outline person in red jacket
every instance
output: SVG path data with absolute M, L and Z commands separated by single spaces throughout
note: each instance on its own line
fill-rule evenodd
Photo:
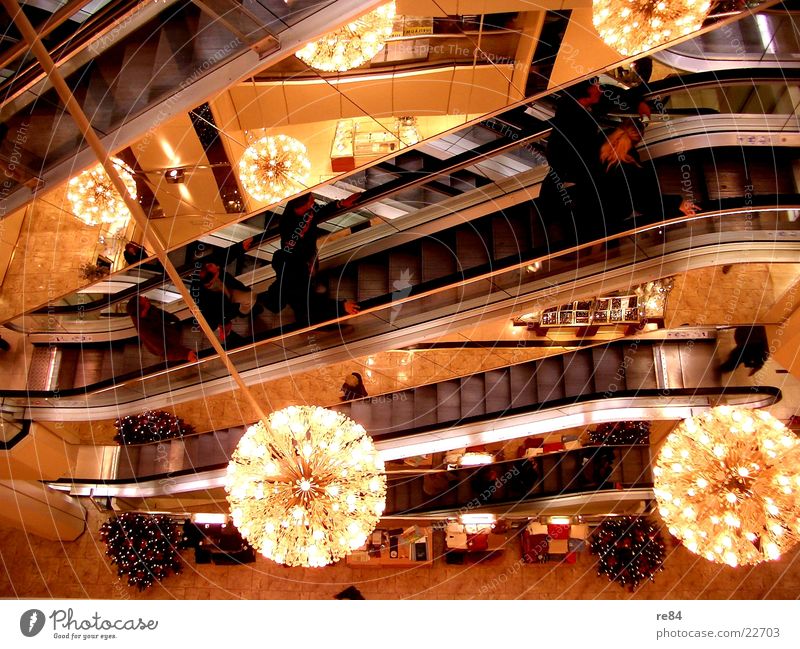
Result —
M 144 296 L 135 296 L 127 303 L 126 310 L 136 328 L 143 346 L 152 353 L 169 361 L 183 361 L 196 362 L 198 358 L 196 352 L 188 348 L 182 344 L 178 318 L 174 314 L 168 313 L 152 305 L 149 299 Z

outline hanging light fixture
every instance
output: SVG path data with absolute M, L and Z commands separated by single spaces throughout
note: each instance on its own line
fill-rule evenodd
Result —
M 245 189 L 254 199 L 270 204 L 275 203 L 307 187 L 311 165 L 305 145 L 294 138 L 281 134 L 280 135 L 263 137 L 246 149 L 239 163 L 240 180 Z
M 127 227 L 131 217 L 131 213 L 123 200 L 117 192 L 104 168 L 99 164 L 92 169 L 85 171 L 68 182 L 67 197 L 71 205 L 73 214 L 87 225 L 93 226 L 102 224 L 108 227 L 109 232 L 113 235 Z M 116 158 L 110 158 L 113 166 L 122 179 L 131 198 L 136 201 L 137 189 L 132 170 L 122 161 Z
M 386 483 L 382 461 L 370 438 L 362 427 L 340 413 L 314 406 L 292 406 L 276 412 L 249 428 L 239 443 L 228 467 L 225 487 L 234 523 L 244 538 L 267 558 L 291 566 L 319 567 L 337 561 L 364 544 L 376 525 L 385 507 Z
M 661 514 L 673 535 L 680 539 L 689 550 L 711 561 L 733 566 L 754 564 L 775 559 L 800 540 L 800 440 L 768 412 L 721 406 L 681 423 L 667 438 L 659 454 L 655 470 L 654 490 Z
M 624 56 L 633 56 L 647 51 L 664 43 L 699 30 L 711 10 L 711 2 L 707 0 L 593 0 L 593 24 L 603 41 Z
M 338 30 L 328 33 L 316 41 L 310 42 L 295 54 L 310 67 L 326 72 L 343 72 L 360 66 L 374 57 L 384 46 L 386 41 L 391 35 L 396 9 L 395 2 L 390 2 L 362 16 Z

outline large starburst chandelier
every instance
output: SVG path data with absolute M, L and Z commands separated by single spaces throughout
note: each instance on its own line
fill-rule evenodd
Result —
M 768 412 L 721 406 L 694 418 L 685 420 L 666 440 L 656 462 L 654 490 L 661 514 L 673 535 L 680 539 L 689 550 L 711 561 L 732 566 L 751 565 L 777 558 L 800 539 L 800 444 L 797 437 Z
M 711 2 L 707 0 L 593 0 L 593 24 L 603 41 L 624 56 L 631 56 L 645 52 L 668 41 L 687 35 L 700 29 L 711 8 Z
M 374 529 L 385 507 L 386 483 L 382 461 L 365 429 L 340 413 L 314 406 L 292 406 L 276 412 L 249 428 L 238 444 L 228 468 L 225 488 L 234 523 L 244 538 L 267 558 L 291 566 L 320 567 L 339 560 L 365 543 L 368 536 Z
M 311 67 L 326 72 L 342 72 L 355 68 L 372 59 L 384 46 L 386 41 L 392 33 L 392 27 L 396 11 L 395 2 L 390 2 L 362 16 L 338 30 L 326 34 L 316 41 L 310 42 L 295 55 Z
M 117 192 L 104 168 L 99 164 L 92 169 L 83 172 L 68 182 L 67 196 L 75 216 L 88 225 L 93 226 L 101 224 L 107 226 L 110 233 L 114 234 L 126 228 L 132 215 L 121 196 Z M 110 158 L 113 166 L 122 179 L 131 198 L 135 200 L 137 196 L 137 190 L 132 171 L 124 162 L 116 158 Z
M 311 166 L 305 145 L 294 138 L 282 134 L 263 137 L 246 149 L 239 163 L 240 180 L 246 191 L 255 199 L 270 204 L 277 202 L 293 194 L 306 188 Z

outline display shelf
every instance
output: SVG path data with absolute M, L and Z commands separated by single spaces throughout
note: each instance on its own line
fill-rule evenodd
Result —
M 431 567 L 433 563 L 433 528 L 427 527 L 412 526 L 407 528 L 398 528 L 392 529 L 378 528 L 374 531 L 365 545 L 349 555 L 346 560 L 347 565 L 358 567 Z

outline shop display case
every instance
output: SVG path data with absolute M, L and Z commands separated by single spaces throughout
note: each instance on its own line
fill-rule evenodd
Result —
M 340 120 L 337 124 L 331 152 L 331 163 L 333 171 L 338 172 L 349 171 L 373 159 L 391 154 L 407 146 L 415 144 L 421 139 L 415 117 L 400 117 L 387 119 L 357 118 Z

